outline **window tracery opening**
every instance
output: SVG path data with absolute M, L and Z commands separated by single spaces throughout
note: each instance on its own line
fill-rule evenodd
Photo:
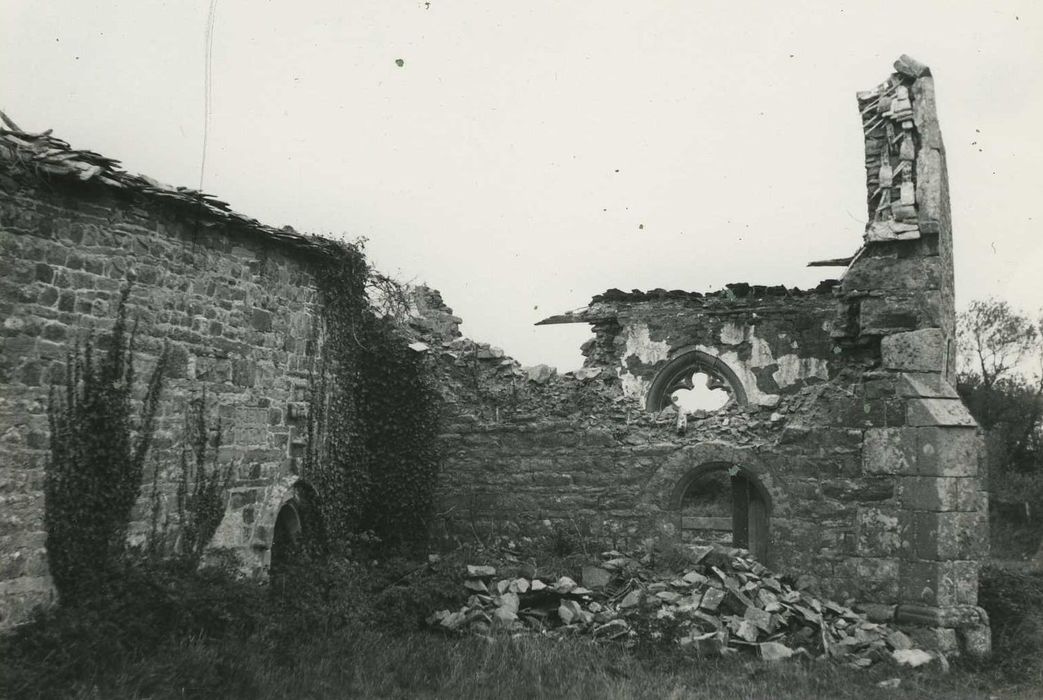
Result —
M 666 364 L 657 374 L 649 391 L 646 406 L 650 411 L 658 411 L 672 405 L 680 412 L 690 413 L 697 410 L 714 411 L 732 402 L 742 405 L 747 403 L 746 393 L 736 374 L 720 359 L 699 350 L 690 350 L 679 355 Z

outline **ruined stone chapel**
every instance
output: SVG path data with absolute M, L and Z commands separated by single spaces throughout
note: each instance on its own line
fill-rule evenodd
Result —
M 741 546 L 775 569 L 838 599 L 855 599 L 873 618 L 917 626 L 941 649 L 987 646 L 988 622 L 977 603 L 977 575 L 986 547 L 986 498 L 978 471 L 983 449 L 978 428 L 956 394 L 953 247 L 945 160 L 930 69 L 903 55 L 886 81 L 856 99 L 865 141 L 868 226 L 853 256 L 812 264 L 838 266 L 843 274 L 808 291 L 737 283 L 715 293 L 608 290 L 581 309 L 546 318 L 542 323 L 587 323 L 593 328 L 582 369 L 561 375 L 543 366 L 524 368 L 500 350 L 459 336 L 459 320 L 432 290 L 415 289 L 410 324 L 415 350 L 432 356 L 447 405 L 441 439 L 444 455 L 432 534 L 446 539 L 475 531 L 515 536 L 562 528 L 616 547 L 634 547 L 651 537 L 722 541 Z M 238 464 L 215 544 L 237 551 L 245 571 L 264 574 L 279 527 L 292 527 L 292 504 L 304 485 L 297 471 L 308 369 L 315 356 L 309 335 L 318 315 L 313 264 L 328 254 L 323 240 L 265 226 L 194 190 L 167 187 L 50 136 L 4 128 L 0 143 L 0 625 L 14 624 L 50 595 L 43 526 L 42 478 L 48 452 L 47 387 L 63 381 L 63 361 L 77 329 L 107 316 L 128 269 L 136 276 L 130 306 L 141 322 L 142 356 L 154 358 L 165 340 L 174 357 L 162 415 L 179 415 L 191 390 L 208 386 L 231 426 L 227 448 Z M 723 396 L 720 409 L 690 411 L 677 399 L 700 383 Z

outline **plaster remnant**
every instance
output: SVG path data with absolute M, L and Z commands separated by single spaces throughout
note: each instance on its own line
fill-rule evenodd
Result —
M 743 342 L 747 336 L 747 329 L 752 333 L 753 328 L 748 328 L 735 323 L 727 323 L 722 326 L 720 333 L 720 339 L 723 344 L 730 345 L 737 345 Z
M 635 356 L 643 363 L 652 364 L 669 359 L 670 346 L 667 341 L 651 341 L 648 324 L 638 323 L 628 327 L 625 338 L 625 352 L 623 356 L 625 362 L 626 357 Z
M 778 368 L 772 375 L 779 387 L 784 388 L 792 385 L 801 380 L 812 378 L 828 380 L 828 365 L 825 360 L 813 357 L 801 358 L 794 354 L 788 354 L 777 359 Z

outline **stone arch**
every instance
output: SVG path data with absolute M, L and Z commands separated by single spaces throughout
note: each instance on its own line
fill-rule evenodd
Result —
M 263 499 L 255 518 L 247 555 L 250 561 L 250 568 L 253 573 L 264 576 L 270 572 L 273 562 L 273 556 L 276 560 L 289 553 L 285 550 L 296 548 L 304 537 L 315 538 L 321 541 L 323 537 L 322 524 L 317 512 L 315 491 L 308 483 L 296 476 L 289 476 L 281 479 L 265 489 Z
M 754 542 L 760 552 L 754 552 L 763 563 L 770 564 L 773 560 L 771 519 L 778 495 L 771 467 L 775 460 L 767 459 L 753 447 L 740 447 L 726 443 L 713 441 L 686 446 L 666 454 L 643 487 L 638 508 L 645 513 L 653 530 L 667 536 L 681 539 L 685 538 L 683 518 L 686 492 L 705 475 L 735 469 L 737 474 L 745 478 L 758 506 L 763 506 L 764 528 L 754 531 L 759 538 Z
M 688 536 L 705 541 L 716 541 L 747 549 L 760 561 L 767 562 L 769 558 L 771 498 L 770 494 L 756 474 L 742 465 L 728 461 L 713 461 L 702 463 L 688 470 L 676 483 L 669 497 L 668 509 L 674 513 L 681 538 Z M 709 494 L 713 498 L 701 499 L 712 488 L 718 492 Z M 708 504 L 718 508 L 707 508 Z
M 646 399 L 646 409 L 650 411 L 658 411 L 670 405 L 673 393 L 680 389 L 693 389 L 692 378 L 695 373 L 705 373 L 717 388 L 724 389 L 731 396 L 729 400 L 744 406 L 748 402 L 747 393 L 737 374 L 721 359 L 699 349 L 688 349 L 681 351 L 658 371 L 649 389 Z

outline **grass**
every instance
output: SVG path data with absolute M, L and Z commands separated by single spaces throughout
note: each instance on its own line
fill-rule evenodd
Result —
M 460 587 L 453 575 L 460 563 L 453 561 L 422 575 L 404 575 L 417 568 L 405 562 L 379 568 L 348 565 L 314 569 L 284 589 L 264 588 L 216 575 L 172 570 L 131 572 L 113 591 L 84 610 L 54 609 L 0 642 L 0 698 L 494 698 L 858 698 L 1043 698 L 1043 577 L 987 570 L 983 579 L 983 601 L 992 616 L 997 656 L 986 664 L 955 663 L 947 674 L 935 665 L 913 671 L 882 663 L 865 671 L 812 659 L 765 663 L 743 653 L 720 658 L 696 658 L 676 648 L 648 642 L 629 650 L 584 638 L 492 637 L 450 637 L 417 629 L 418 616 L 439 606 L 439 597 Z M 898 688 L 881 688 L 877 682 L 900 678 Z
M 474 638 L 449 639 L 422 633 L 392 634 L 362 630 L 349 638 L 305 640 L 285 655 L 250 643 L 189 641 L 162 649 L 161 653 L 129 662 L 111 676 L 83 678 L 67 691 L 71 698 L 341 698 L 345 697 L 532 698 L 854 698 L 986 698 L 997 694 L 999 678 L 959 668 L 945 675 L 936 669 L 904 672 L 889 666 L 860 671 L 821 661 L 765 663 L 745 657 L 695 659 L 671 653 L 644 657 L 582 639 L 549 640 L 505 637 L 489 642 Z M 900 677 L 898 689 L 877 688 L 876 682 Z M 1017 687 L 1007 687 L 1003 697 L 1016 697 Z

